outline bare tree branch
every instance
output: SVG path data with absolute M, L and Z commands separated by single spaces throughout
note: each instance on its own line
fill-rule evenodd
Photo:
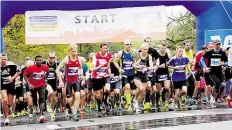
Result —
M 192 14 L 188 11 L 184 14 L 184 15 L 178 18 L 174 16 L 173 17 L 173 13 L 172 15 L 171 13 L 172 17 L 168 16 L 167 15 L 168 19 L 173 20 L 166 25 L 169 26 L 170 25 L 174 22 L 178 22 L 186 20 L 186 18 L 190 15 Z

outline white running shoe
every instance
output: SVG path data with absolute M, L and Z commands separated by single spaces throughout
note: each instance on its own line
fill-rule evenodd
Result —
M 5 126 L 9 125 L 9 118 L 6 118 L 4 122 L 4 125 L 7 125 Z

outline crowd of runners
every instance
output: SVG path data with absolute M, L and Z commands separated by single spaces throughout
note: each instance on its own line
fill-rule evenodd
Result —
M 159 110 L 161 106 L 169 108 L 170 104 L 174 104 L 174 108 L 178 110 L 184 105 L 188 105 L 205 104 L 215 108 L 215 102 L 226 102 L 227 107 L 231 108 L 230 99 L 232 96 L 232 86 L 227 94 L 225 90 L 227 80 L 232 84 L 232 68 L 228 61 L 232 59 L 228 58 L 228 54 L 232 52 L 232 48 L 221 49 L 221 42 L 217 40 L 202 46 L 202 50 L 194 54 L 190 40 L 183 41 L 183 43 L 176 47 L 176 54 L 172 57 L 167 51 L 167 44 L 164 42 L 160 43 L 158 51 L 150 46 L 152 38 L 146 38 L 139 49 L 137 50 L 131 48 L 132 43 L 129 39 L 124 41 L 124 48 L 120 51 L 113 54 L 108 52 L 109 48 L 107 43 L 100 44 L 100 51 L 96 53 L 90 53 L 87 60 L 83 57 L 77 55 L 77 44 L 70 44 L 69 49 L 69 54 L 61 61 L 57 62 L 55 52 L 49 52 L 47 61 L 38 55 L 33 59 L 28 56 L 25 60 L 25 65 L 19 66 L 7 60 L 7 54 L 1 53 L 1 108 L 5 121 L 5 125 L 9 124 L 9 117 L 13 118 L 28 115 L 31 119 L 36 113 L 41 115 L 39 119 L 41 123 L 47 120 L 44 116 L 45 112 L 51 113 L 51 120 L 55 120 L 56 113 L 63 112 L 67 115 L 72 114 L 74 120 L 78 121 L 80 115 L 96 110 L 101 118 L 103 110 L 107 112 L 113 111 L 116 109 L 125 109 L 139 114 L 142 110 L 148 110 L 154 107 Z

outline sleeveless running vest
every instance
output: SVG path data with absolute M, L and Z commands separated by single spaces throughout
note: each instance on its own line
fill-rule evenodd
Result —
M 47 74 L 47 80 L 55 80 L 57 76 L 56 75 L 55 71 L 58 65 L 56 61 L 55 62 L 53 65 L 49 64 L 49 61 L 47 61 L 46 64 L 49 68 L 49 70 Z
M 124 71 L 124 75 L 129 76 L 133 76 L 134 75 L 134 71 L 133 64 L 134 63 L 133 60 L 133 56 L 130 51 L 130 53 L 126 53 L 123 49 L 122 54 L 122 60 L 121 58 L 122 62 L 122 68 L 125 72 Z
M 108 64 L 111 58 L 111 54 L 109 53 L 108 52 L 106 57 L 101 56 L 99 52 L 96 54 L 96 67 L 97 67 L 101 64 L 106 64 L 101 68 L 99 68 L 99 69 L 92 72 L 92 78 L 96 79 L 105 78 L 109 76 L 109 68 Z
M 68 59 L 68 63 L 65 68 L 66 70 L 66 82 L 68 83 L 72 82 L 76 82 L 78 79 L 78 70 L 80 67 L 80 65 L 78 57 L 77 58 L 75 61 L 72 61 L 69 55 Z
M 144 59 L 142 59 L 139 53 L 140 60 L 139 65 L 143 65 L 147 67 L 149 67 L 149 55 L 146 55 L 148 56 Z M 139 68 L 137 68 L 137 72 L 142 72 L 143 68 L 141 67 Z

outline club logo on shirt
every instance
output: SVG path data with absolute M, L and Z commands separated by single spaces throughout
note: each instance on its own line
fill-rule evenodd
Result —
M 5 70 L 1 72 L 1 75 L 9 75 L 9 72 Z
M 7 68 L 7 71 L 10 72 L 10 68 Z

